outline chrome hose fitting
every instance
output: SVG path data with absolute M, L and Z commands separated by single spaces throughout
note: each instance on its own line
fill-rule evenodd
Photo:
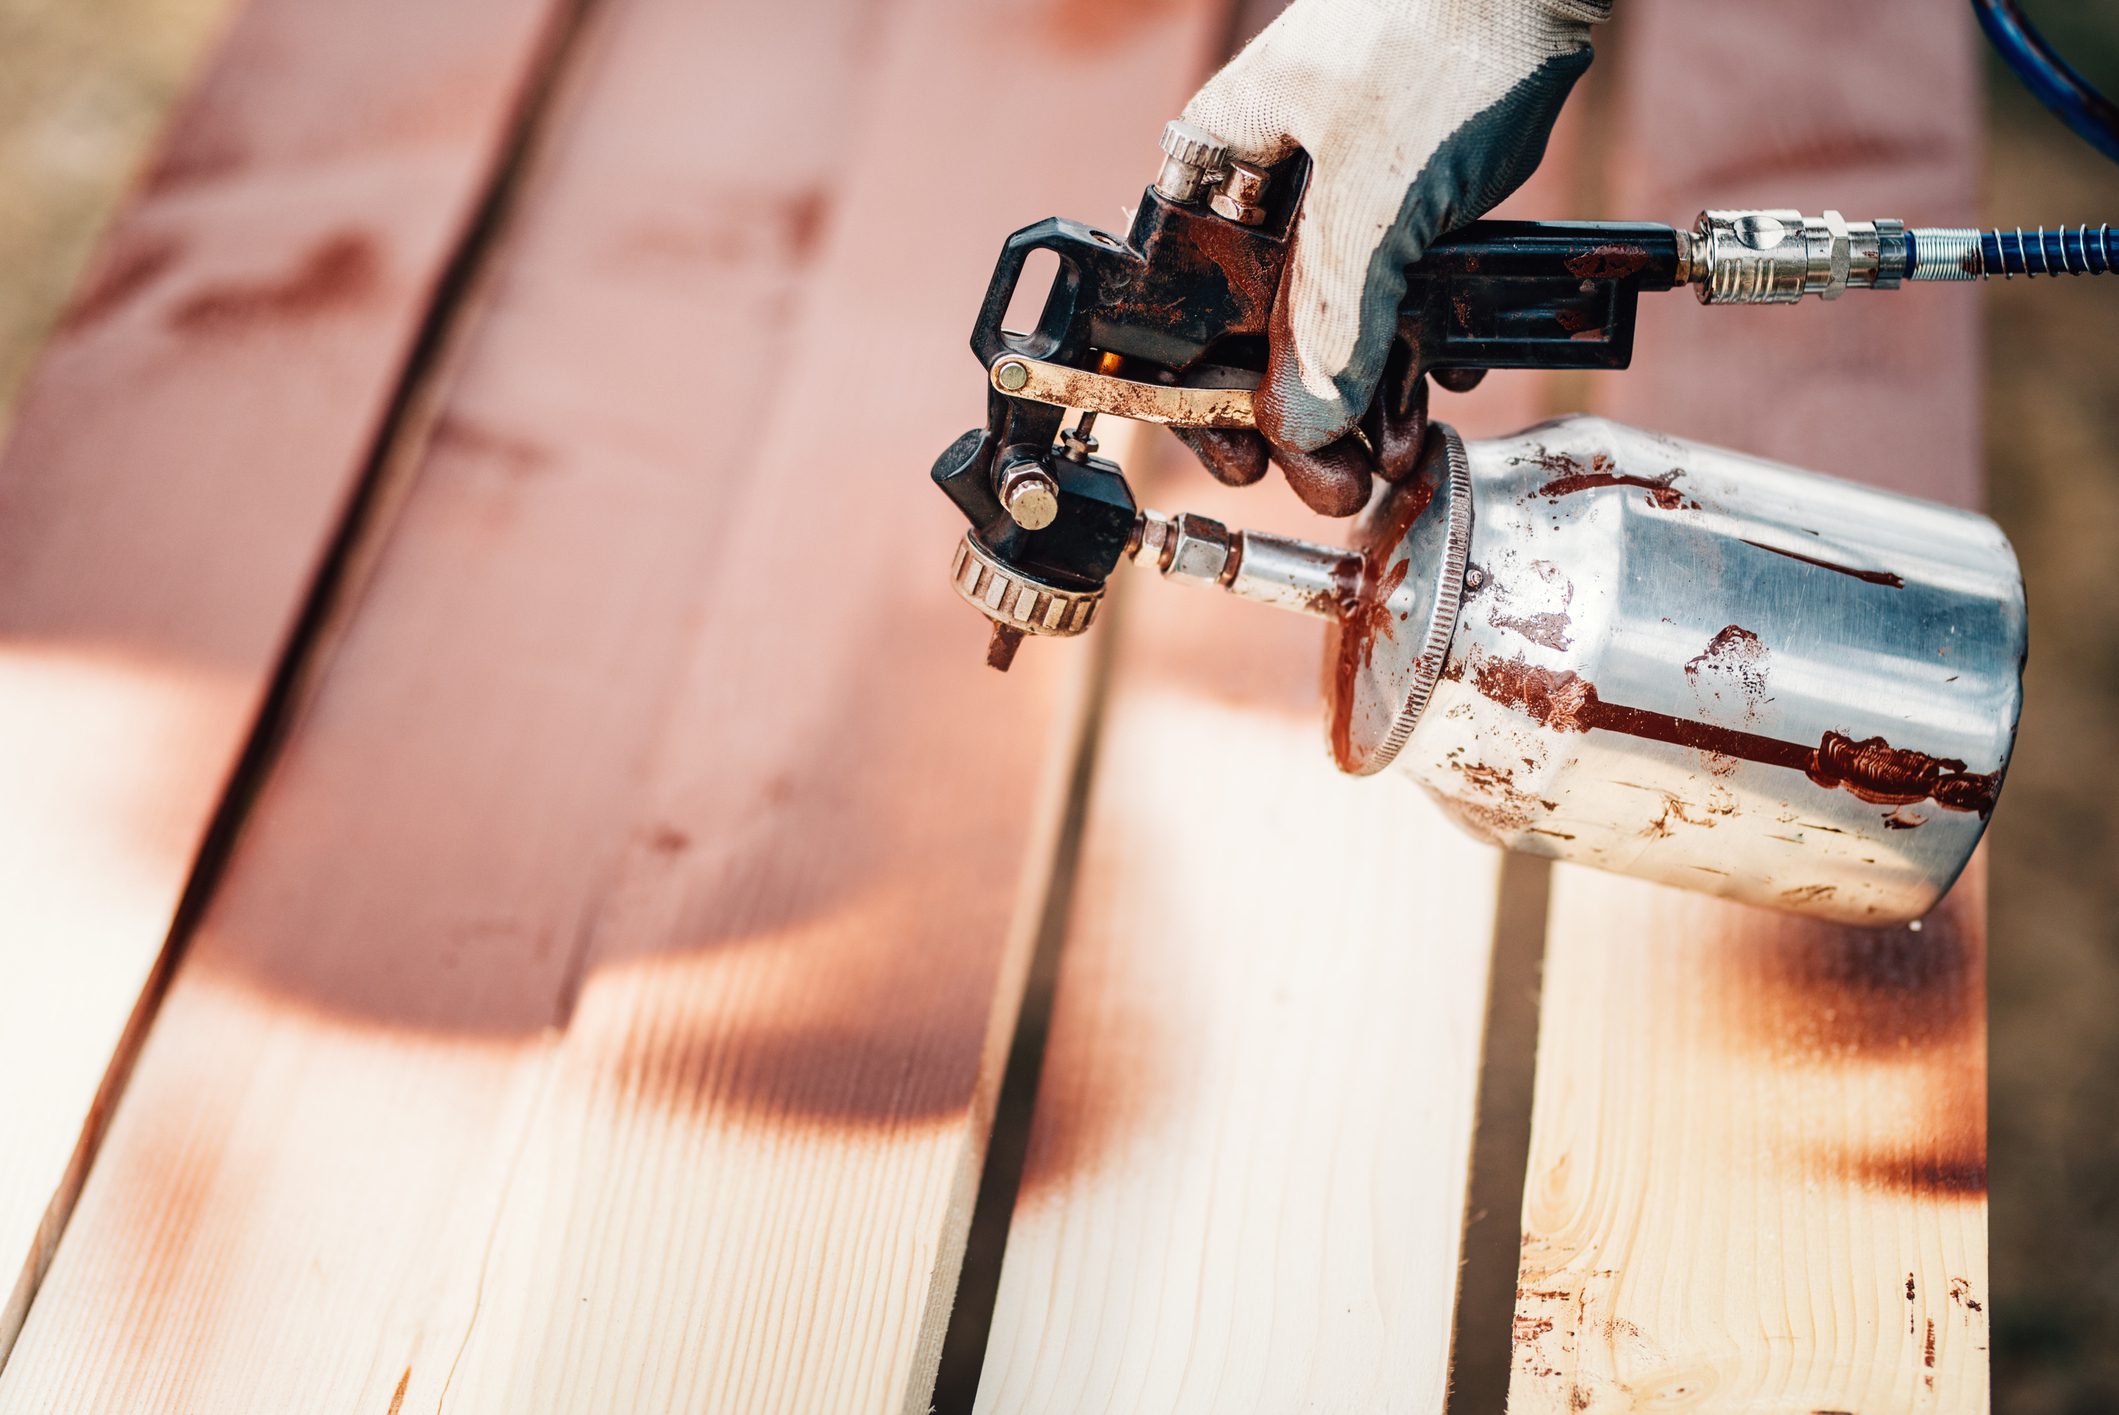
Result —
M 1679 279 L 1695 286 L 1701 303 L 1785 304 L 1813 293 L 1829 300 L 1852 288 L 1892 289 L 1904 282 L 1955 282 L 2016 277 L 2111 274 L 2119 256 L 2109 225 L 1982 231 L 1970 228 L 1909 228 L 1892 218 L 1852 223 L 1833 210 L 1812 218 L 1791 210 L 1705 211 L 1682 244 Z
M 1153 510 L 1143 510 L 1129 552 L 1136 563 L 1154 568 L 1169 579 L 1219 587 L 1239 598 L 1314 617 L 1333 618 L 1358 591 L 1363 563 L 1358 552 L 1249 530 L 1231 530 L 1218 521 L 1189 512 L 1170 516 Z
M 1685 270 L 1702 303 L 1793 304 L 1811 293 L 1832 301 L 1851 288 L 1895 289 L 1908 268 L 1908 236 L 1903 222 L 1889 219 L 1849 222 L 1835 210 L 1811 217 L 1794 210 L 1704 211 L 1689 236 Z

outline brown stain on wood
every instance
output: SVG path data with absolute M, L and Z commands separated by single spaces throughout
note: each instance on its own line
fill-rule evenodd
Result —
M 1093 54 L 1128 44 L 1137 30 L 1167 23 L 1178 8 L 1167 0 L 1052 0 L 1042 8 L 1042 29 L 1046 37 L 1068 51 Z
M 159 195 L 233 176 L 249 165 L 250 156 L 233 131 L 226 125 L 197 120 L 176 122 L 169 131 L 166 145 L 154 160 L 145 177 L 145 191 Z
M 528 476 L 549 468 L 555 460 L 551 449 L 542 443 L 515 434 L 452 409 L 441 417 L 434 429 L 433 444 L 437 452 L 459 455 L 483 461 L 512 476 Z
M 119 238 L 92 274 L 87 285 L 65 315 L 62 327 L 68 334 L 88 329 L 126 308 L 177 264 L 186 250 L 183 240 L 167 232 Z
M 1077 1178 L 1111 1169 L 1136 1137 L 1156 1129 L 1155 1113 L 1166 1101 L 1172 1064 L 1164 1056 L 1171 1039 L 1168 1014 L 1151 997 L 1095 985 L 1066 985 L 1062 985 L 1052 1004 L 1048 1049 L 1042 1068 L 1018 1189 L 1020 1202 L 1068 1193 Z M 1071 1016 L 1075 1007 L 1093 1007 L 1098 1015 L 1093 1025 L 1083 1026 Z M 1099 943 L 1083 939 L 1072 947 L 1095 949 Z
M 641 220 L 615 235 L 612 253 L 615 262 L 630 269 L 641 265 L 803 267 L 812 264 L 820 248 L 833 206 L 829 193 L 821 187 L 805 187 L 791 192 L 753 189 L 723 192 L 708 209 L 656 216 Z
M 180 334 L 212 336 L 239 333 L 260 326 L 297 322 L 337 313 L 364 304 L 380 290 L 383 278 L 382 258 L 372 237 L 348 228 L 322 238 L 310 248 L 293 269 L 280 276 L 251 281 L 232 281 L 213 284 L 188 296 L 171 311 L 168 323 Z
M 386 1415 L 400 1415 L 407 1393 L 412 1368 L 408 1365 L 404 1370 L 395 1388 Z
M 1977 1045 L 1985 1020 L 1982 883 L 1975 869 L 1918 928 L 1863 929 L 1753 910 L 1716 911 L 1716 957 L 1728 971 L 1715 985 L 1729 1003 L 1718 1010 L 1725 1045 L 1772 1068 L 1794 1066 L 1857 1076 L 1892 1099 L 1869 1112 L 1879 1123 L 1864 1131 L 1800 1122 L 1794 1161 L 1804 1176 L 1911 1199 L 1953 1202 L 1980 1198 L 1987 1188 L 1984 1061 Z M 1919 1299 L 1917 1279 L 1907 1273 L 1907 1302 Z

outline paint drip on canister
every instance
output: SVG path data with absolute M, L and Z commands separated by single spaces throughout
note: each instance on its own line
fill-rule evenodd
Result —
M 1879 926 L 1919 918 L 1938 902 L 1972 855 L 1996 803 L 2016 731 L 2028 627 L 2020 568 L 2004 535 L 1983 516 L 1592 418 L 1571 416 L 1504 439 L 1469 442 L 1438 426 L 1415 474 L 1384 490 L 1360 524 L 1361 590 L 1331 621 L 1325 671 L 1331 748 L 1341 770 L 1365 775 L 1393 768 L 1416 779 L 1471 833 L 1509 848 L 1835 921 Z

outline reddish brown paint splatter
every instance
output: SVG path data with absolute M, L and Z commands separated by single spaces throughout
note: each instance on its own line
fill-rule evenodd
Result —
M 1597 454 L 1587 469 L 1571 457 L 1546 454 L 1536 458 L 1537 463 L 1558 474 L 1534 494 L 1553 500 L 1585 491 L 1609 487 L 1636 487 L 1646 491 L 1648 504 L 1658 509 L 1669 511 L 1700 509 L 1700 502 L 1685 497 L 1674 485 L 1684 471 L 1677 468 L 1652 477 L 1618 471 L 1614 462 L 1605 454 Z
M 1904 586 L 1903 577 L 1887 571 L 1859 569 L 1747 539 L 1743 543 L 1776 555 L 1853 578 L 1864 582 L 1897 589 Z
M 1355 764 L 1351 742 L 1354 687 L 1358 678 L 1370 666 L 1379 637 L 1395 640 L 1395 621 L 1387 600 L 1411 571 L 1411 557 L 1398 554 L 1405 537 L 1432 503 L 1436 488 L 1432 472 L 1400 485 L 1391 495 L 1385 520 L 1366 538 L 1361 557 L 1358 584 L 1335 584 L 1340 604 L 1350 606 L 1329 624 L 1326 648 L 1328 714 L 1335 758 L 1343 768 Z
M 1936 1364 L 1937 1335 L 1935 1321 L 1931 1317 L 1925 1321 L 1926 1328 L 1923 1355 L 1924 1366 L 1932 1370 Z
M 404 1370 L 395 1388 L 386 1415 L 400 1415 L 408 1388 L 411 1371 L 409 1364 Z
M 1722 726 L 1602 701 L 1594 686 L 1571 671 L 1545 669 L 1517 660 L 1486 658 L 1475 666 L 1475 685 L 1484 696 L 1523 712 L 1551 730 L 1565 732 L 1610 731 L 1800 771 L 1821 787 L 1846 790 L 1871 803 L 1901 805 L 1930 799 L 1947 809 L 1990 814 L 1999 788 L 2000 774 L 1968 773 L 1961 761 L 1895 748 L 1879 737 L 1859 741 L 1831 731 L 1813 748 Z
M 1771 654 L 1755 633 L 1733 624 L 1717 631 L 1702 653 L 1686 662 L 1684 671 L 1695 690 L 1720 702 L 1725 686 L 1738 696 L 1745 720 L 1754 722 L 1768 700 L 1767 680 L 1771 665 Z
M 1638 273 L 1649 265 L 1653 258 L 1647 250 L 1638 246 L 1607 243 L 1566 261 L 1566 267 L 1570 273 L 1584 280 L 1621 279 Z
M 1917 1301 L 1917 1288 L 1914 1273 L 1909 1272 L 1906 1277 L 1905 1286 L 1906 1301 L 1911 1302 Z
M 358 232 L 343 231 L 322 239 L 305 255 L 297 267 L 283 276 L 252 282 L 229 282 L 204 288 L 181 302 L 170 314 L 170 325 L 181 333 L 212 335 L 239 332 L 256 325 L 315 317 L 357 306 L 376 292 L 382 282 L 382 263 L 373 240 Z
M 1891 830 L 1910 830 L 1917 829 L 1927 823 L 1927 817 L 1908 814 L 1903 806 L 1881 817 L 1885 828 Z
M 1930 800 L 1946 808 L 1989 815 L 1995 805 L 2000 783 L 2000 773 L 1970 773 L 1962 760 L 1937 758 L 1920 752 L 1896 748 L 1879 736 L 1857 741 L 1838 733 L 1826 733 L 1809 774 L 1820 784 L 1845 789 L 1873 804 L 1903 805 Z

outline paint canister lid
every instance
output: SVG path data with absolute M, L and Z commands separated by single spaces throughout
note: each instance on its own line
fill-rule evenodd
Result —
M 1473 516 L 1468 456 L 1461 437 L 1446 424 L 1432 424 L 1417 470 L 1394 484 L 1387 484 L 1363 516 L 1354 541 L 1363 558 L 1362 586 L 1353 608 L 1335 620 L 1326 640 L 1324 672 L 1329 740 L 1338 767 L 1353 775 L 1373 775 L 1389 766 L 1414 730 L 1444 666 L 1464 594 Z

